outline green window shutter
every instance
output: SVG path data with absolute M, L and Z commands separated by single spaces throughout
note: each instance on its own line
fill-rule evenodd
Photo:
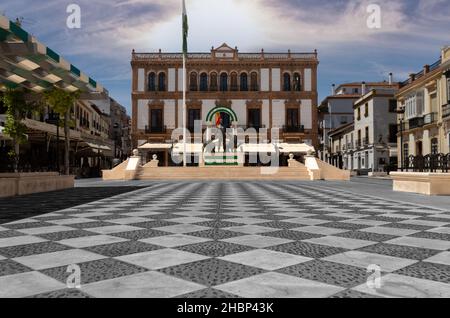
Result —
M 76 74 L 79 78 L 81 76 L 81 72 L 78 68 L 73 65 L 72 64 L 70 70 L 75 76 Z
M 91 78 L 89 78 L 89 84 L 95 88 L 97 87 L 97 82 Z
M 49 48 L 47 47 L 46 51 L 46 55 L 55 61 L 59 63 L 60 61 L 60 56 L 55 52 Z
M 28 42 L 29 36 L 29 34 L 16 24 L 10 21 L 10 29 L 12 33 L 24 42 Z

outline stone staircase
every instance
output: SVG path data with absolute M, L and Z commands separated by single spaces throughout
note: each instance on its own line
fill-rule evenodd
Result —
M 307 180 L 311 180 L 310 174 L 307 168 L 303 165 L 295 168 L 290 167 L 270 168 L 226 166 L 184 167 L 173 167 L 141 168 L 137 175 L 137 180 Z
M 127 161 L 111 170 L 103 170 L 103 180 L 306 180 L 310 181 L 319 180 L 350 181 L 350 172 L 338 169 L 319 160 L 313 156 L 307 156 L 305 160 L 305 164 L 300 163 L 292 158 L 288 161 L 289 167 L 242 167 L 244 159 L 240 154 L 217 154 L 210 156 L 204 166 L 196 167 L 159 167 L 156 158 L 142 167 L 139 157 L 136 149 L 137 154 L 129 158 Z

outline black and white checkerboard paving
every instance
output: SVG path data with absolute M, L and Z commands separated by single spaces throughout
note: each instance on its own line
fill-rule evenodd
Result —
M 0 226 L 0 297 L 150 297 L 155 298 L 178 297 L 250 297 L 255 298 L 304 297 L 450 297 L 450 212 L 349 193 L 341 190 L 292 182 L 276 183 L 190 182 L 172 183 L 158 182 L 149 188 Z M 77 264 L 81 270 L 81 289 L 68 289 L 68 265 Z M 366 283 L 371 273 L 367 269 L 373 263 L 381 268 L 381 288 L 372 288 Z

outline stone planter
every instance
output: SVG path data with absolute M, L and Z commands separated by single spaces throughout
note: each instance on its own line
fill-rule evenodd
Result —
M 450 173 L 426 173 L 404 172 L 393 172 L 390 174 L 394 182 L 392 190 L 402 192 L 417 193 L 427 195 L 450 195 Z
M 0 174 L 0 198 L 37 193 L 55 191 L 74 187 L 74 176 L 59 175 L 58 173 L 49 172 L 51 173 L 6 173 Z

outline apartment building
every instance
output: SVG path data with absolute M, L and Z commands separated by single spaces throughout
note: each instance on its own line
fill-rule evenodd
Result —
M 195 121 L 200 121 L 202 132 L 208 133 L 220 120 L 225 128 L 237 129 L 266 128 L 269 133 L 262 137 L 263 141 L 318 145 L 317 94 L 317 71 L 318 63 L 317 52 L 300 53 L 292 52 L 271 52 L 243 53 L 224 44 L 217 48 L 212 48 L 210 52 L 187 54 L 187 84 L 186 121 L 188 130 L 193 133 Z M 182 54 L 178 53 L 139 53 L 133 52 L 132 57 L 133 84 L 132 101 L 133 112 L 132 121 L 132 138 L 134 148 L 147 143 L 165 165 L 170 164 L 169 151 L 174 142 L 171 135 L 174 129 L 183 127 L 183 114 L 182 95 L 183 81 Z M 271 129 L 279 130 L 279 140 L 271 140 Z
M 318 153 L 320 158 L 325 161 L 330 162 L 331 154 L 333 152 L 330 143 L 329 133 L 343 125 L 354 122 L 354 103 L 373 89 L 380 91 L 388 90 L 396 86 L 393 82 L 393 74 L 391 73 L 388 81 L 378 82 L 357 82 L 341 84 L 337 87 L 333 83 L 332 88 L 331 95 L 325 98 L 320 105 L 318 114 L 319 122 L 319 140 L 320 144 Z
M 397 95 L 398 118 L 399 132 L 397 141 L 400 149 L 400 154 L 398 163 L 400 167 L 408 167 L 411 163 L 410 156 L 417 157 L 415 156 L 423 157 L 428 155 L 447 154 L 450 152 L 450 108 L 449 103 L 450 97 L 450 47 L 444 47 L 441 52 L 441 57 L 434 63 L 430 65 L 425 65 L 421 71 L 415 74 L 411 74 L 408 80 L 404 82 Z

